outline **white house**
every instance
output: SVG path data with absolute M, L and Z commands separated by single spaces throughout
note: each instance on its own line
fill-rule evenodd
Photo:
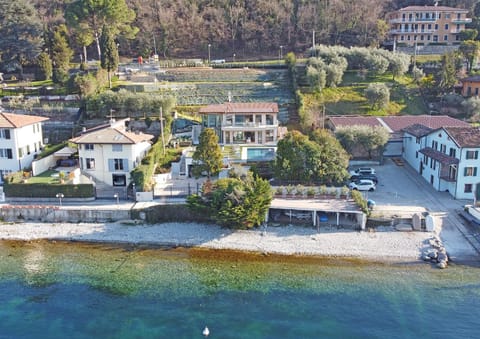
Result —
M 127 129 L 129 119 L 125 119 L 117 122 L 113 121 L 108 125 L 99 127 L 86 131 L 78 137 L 69 140 L 78 145 L 80 167 L 85 175 L 93 177 L 97 180 L 102 182 L 111 186 L 127 186 L 130 182 L 130 178 L 129 174 L 140 162 L 144 158 L 151 146 L 151 140 L 155 136 L 138 132 L 132 132 Z
M 2 182 L 4 176 L 10 173 L 22 170 L 29 167 L 37 154 L 41 152 L 43 145 L 42 122 L 49 119 L 45 117 L 0 112 L 0 182 Z
M 473 199 L 476 185 L 480 183 L 480 163 L 479 159 L 480 143 L 480 129 L 471 127 L 444 127 L 433 129 L 418 124 L 404 128 L 404 158 L 414 169 L 438 191 L 448 191 L 455 199 Z

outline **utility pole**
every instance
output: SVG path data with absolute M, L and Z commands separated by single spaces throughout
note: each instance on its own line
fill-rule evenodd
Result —
M 166 153 L 165 144 L 164 134 L 163 121 L 163 109 L 164 108 L 160 107 L 160 129 L 162 141 L 163 149 L 163 153 L 164 157 Z
M 314 56 L 316 56 L 315 45 L 315 30 L 313 30 L 312 33 L 312 54 L 314 53 L 313 57 Z

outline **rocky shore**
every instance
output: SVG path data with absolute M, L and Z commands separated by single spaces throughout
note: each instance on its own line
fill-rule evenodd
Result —
M 163 245 L 165 246 L 198 247 L 214 249 L 227 249 L 257 252 L 268 254 L 345 257 L 350 257 L 383 262 L 406 262 L 419 261 L 432 252 L 433 245 L 441 241 L 435 232 L 400 232 L 391 227 L 379 227 L 374 230 L 360 232 L 336 227 L 318 229 L 290 225 L 249 230 L 231 230 L 214 225 L 194 223 L 169 223 L 149 225 L 135 223 L 129 220 L 124 222 L 108 223 L 60 223 L 56 224 L 38 223 L 8 223 L 0 224 L 0 239 L 29 241 L 42 239 L 72 241 Z M 463 239 L 450 237 L 444 243 L 455 241 L 453 256 L 460 259 L 470 259 L 477 254 Z M 463 240 L 464 244 L 460 246 L 459 242 Z

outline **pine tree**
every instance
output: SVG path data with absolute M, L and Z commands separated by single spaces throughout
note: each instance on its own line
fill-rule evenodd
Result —
M 218 138 L 214 130 L 210 128 L 206 128 L 201 132 L 199 139 L 199 144 L 196 149 L 192 157 L 195 165 L 193 171 L 194 176 L 199 177 L 202 172 L 206 172 L 209 179 L 213 175 L 218 174 L 223 165 L 221 148 L 218 143 Z
M 56 82 L 63 83 L 68 80 L 68 72 L 70 68 L 70 61 L 73 55 L 73 52 L 69 46 L 67 40 L 67 29 L 65 25 L 60 25 L 53 33 L 52 53 L 53 71 L 53 80 Z
M 100 38 L 101 58 L 101 67 L 107 71 L 108 76 L 109 88 L 112 88 L 111 73 L 114 70 L 118 67 L 119 59 L 118 51 L 117 46 L 114 40 L 110 30 L 107 26 L 103 26 L 102 33 Z

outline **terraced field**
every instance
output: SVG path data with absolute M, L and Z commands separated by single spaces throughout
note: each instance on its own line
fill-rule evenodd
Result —
M 168 69 L 164 72 L 156 73 L 158 93 L 165 95 L 175 95 L 178 105 L 186 106 L 191 105 L 203 105 L 227 102 L 229 98 L 234 102 L 276 102 L 280 106 L 279 119 L 283 122 L 288 122 L 288 112 L 294 105 L 294 99 L 286 69 L 253 69 L 249 68 L 233 69 L 190 68 L 186 69 Z

